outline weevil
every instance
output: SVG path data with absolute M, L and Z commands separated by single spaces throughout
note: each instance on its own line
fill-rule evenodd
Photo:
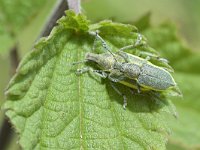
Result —
M 85 61 L 94 62 L 97 64 L 100 70 L 92 70 L 94 69 L 88 67 L 86 68 L 78 69 L 76 73 L 81 74 L 85 72 L 90 71 L 98 75 L 103 78 L 107 78 L 111 81 L 113 82 L 117 82 L 125 85 L 131 88 L 136 89 L 139 91 L 137 92 L 153 90 L 154 91 L 163 91 L 171 88 L 175 86 L 176 86 L 176 84 L 173 78 L 169 72 L 161 67 L 157 66 L 153 64 L 149 61 L 150 57 L 148 57 L 145 59 L 134 55 L 129 53 L 124 52 L 124 50 L 131 47 L 135 47 L 139 45 L 140 45 L 141 38 L 142 39 L 140 34 L 138 34 L 138 39 L 135 44 L 130 46 L 126 46 L 122 48 L 115 53 L 112 52 L 108 47 L 106 43 L 98 34 L 99 33 L 91 33 L 94 35 L 102 41 L 102 43 L 103 47 L 109 52 L 98 54 L 94 53 L 90 53 L 90 52 L 85 55 Z M 112 84 L 112 86 L 115 90 L 118 93 L 123 96 L 124 100 L 124 108 L 126 107 L 127 103 L 127 99 L 125 95 L 123 94 Z
M 100 54 L 90 53 L 86 53 L 85 60 L 88 61 L 96 62 L 100 69 L 99 71 L 93 71 L 96 72 L 101 73 L 101 74 L 109 79 L 114 82 L 119 82 L 123 84 L 132 88 L 137 88 L 138 92 L 142 90 L 150 90 L 161 91 L 166 90 L 172 87 L 176 86 L 176 84 L 173 78 L 169 72 L 164 69 L 153 64 L 147 60 L 134 55 L 123 52 L 119 52 L 114 54 L 104 53 Z M 136 81 L 136 85 L 135 86 L 135 82 L 131 83 L 127 83 L 126 81 L 127 79 L 131 79 Z

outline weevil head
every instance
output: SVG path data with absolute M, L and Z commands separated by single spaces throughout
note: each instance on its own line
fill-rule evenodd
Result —
M 85 57 L 86 60 L 91 61 L 97 63 L 100 68 L 103 69 L 108 70 L 112 68 L 113 64 L 115 61 L 112 55 L 108 53 L 99 54 L 91 53 L 87 53 Z

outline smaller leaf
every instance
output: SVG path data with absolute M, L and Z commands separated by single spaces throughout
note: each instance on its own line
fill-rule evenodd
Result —
M 79 30 L 83 32 L 84 32 L 88 31 L 89 27 L 88 29 L 89 22 L 84 15 L 80 14 L 76 15 L 75 12 L 74 12 L 70 10 L 70 11 L 65 12 L 68 14 L 66 17 L 63 17 L 57 22 L 66 28 L 68 29 Z M 75 31 L 78 32 L 80 31 Z
M 151 17 L 151 12 L 149 12 L 147 13 L 140 18 L 138 18 L 140 19 L 135 22 L 130 24 L 134 24 L 137 28 L 138 26 L 139 31 L 141 32 L 151 27 L 150 21 Z

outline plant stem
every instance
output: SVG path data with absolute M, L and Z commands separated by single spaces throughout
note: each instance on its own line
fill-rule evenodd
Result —
M 10 122 L 9 122 L 7 117 L 4 117 L 4 120 L 0 129 L 0 148 L 1 150 L 6 149 L 6 147 L 11 141 L 13 137 L 14 133 L 11 126 Z M 10 58 L 9 56 L 10 60 L 11 70 L 11 75 L 15 74 L 17 66 L 18 66 L 19 62 L 18 45 L 19 44 L 15 44 L 10 50 Z
M 68 5 L 66 0 L 61 0 L 59 1 L 58 1 L 53 10 L 47 22 L 46 21 L 46 25 L 45 25 L 43 30 L 38 38 L 48 36 L 53 28 L 55 26 L 58 19 L 65 15 L 64 11 L 65 13 L 65 9 L 66 10 L 68 9 Z
M 80 2 L 81 4 L 80 0 L 67 0 L 69 9 L 75 10 L 73 11 L 78 14 L 79 13 L 81 13 L 81 7 Z
M 11 75 L 14 75 L 15 73 L 20 60 L 19 59 L 18 48 L 18 44 L 14 44 L 16 45 L 10 50 L 10 59 L 11 67 L 12 71 L 11 69 Z
M 56 21 L 60 18 L 65 15 L 64 11 L 68 9 L 70 9 L 74 10 L 77 14 L 81 12 L 81 7 L 80 3 L 81 4 L 80 0 L 60 0 L 55 6 L 55 7 L 50 16 L 43 30 L 38 38 L 48 36 L 53 28 L 56 24 Z

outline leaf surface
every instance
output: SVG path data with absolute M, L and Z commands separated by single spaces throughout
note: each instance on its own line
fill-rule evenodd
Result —
M 172 127 L 172 134 L 169 139 L 169 145 L 166 147 L 171 150 L 176 149 L 200 149 L 200 143 L 199 141 L 200 137 L 200 132 L 197 131 L 200 125 L 200 121 L 199 117 L 200 113 L 199 109 L 200 105 L 200 93 L 199 95 L 200 87 L 200 70 L 199 66 L 200 54 L 199 52 L 194 52 L 184 46 L 180 39 L 177 35 L 177 31 L 175 26 L 170 23 L 166 23 L 157 27 L 153 27 L 149 26 L 142 29 L 142 33 L 151 41 L 149 41 L 154 48 L 160 51 L 163 56 L 170 60 L 170 64 L 175 68 L 175 78 L 183 94 L 183 98 L 181 99 L 174 98 L 173 101 L 177 107 L 177 111 L 179 115 L 178 119 L 170 118 L 169 119 L 170 126 Z M 149 18 L 146 16 L 143 17 L 144 20 L 140 20 L 137 24 L 139 25 L 143 22 L 149 22 Z
M 167 137 L 170 131 L 166 121 L 166 114 L 175 114 L 174 107 L 170 100 L 164 97 L 160 97 L 155 94 L 132 94 L 128 87 L 118 84 L 117 87 L 127 95 L 128 101 L 128 105 L 126 110 L 123 109 L 123 98 L 116 93 L 110 85 L 108 80 L 103 80 L 93 74 L 88 73 L 78 76 L 75 73 L 77 68 L 81 68 L 87 65 L 93 64 L 81 64 L 77 66 L 72 65 L 73 62 L 84 60 L 86 52 L 91 52 L 95 37 L 91 36 L 88 31 L 94 31 L 99 30 L 101 35 L 114 51 L 122 46 L 129 45 L 137 40 L 137 30 L 134 26 L 106 21 L 91 25 L 84 15 L 75 15 L 72 11 L 68 11 L 67 16 L 60 19 L 58 26 L 54 28 L 49 37 L 41 39 L 35 46 L 33 50 L 22 60 L 16 73 L 10 82 L 7 89 L 7 100 L 4 106 L 6 110 L 6 114 L 10 119 L 19 134 L 20 138 L 19 142 L 24 149 L 164 149 L 167 142 Z

